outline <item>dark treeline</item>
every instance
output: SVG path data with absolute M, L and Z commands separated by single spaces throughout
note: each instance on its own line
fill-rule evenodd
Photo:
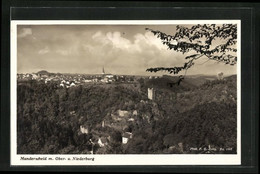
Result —
M 97 153 L 109 153 L 113 154 L 118 153 L 142 154 L 153 153 L 197 153 L 190 150 L 193 147 L 202 147 L 210 145 L 217 148 L 224 148 L 233 147 L 232 151 L 225 153 L 236 153 L 236 81 L 232 78 L 221 81 L 217 80 L 206 83 L 195 89 L 176 93 L 171 91 L 157 89 L 156 94 L 156 99 L 151 101 L 147 99 L 147 90 L 144 80 L 140 80 L 141 91 L 134 88 L 118 85 L 88 85 L 69 88 L 58 87 L 53 83 L 46 84 L 35 81 L 18 82 L 17 95 L 17 128 L 18 132 L 17 137 L 18 147 L 18 154 L 63 154 L 72 153 L 76 154 L 87 153 L 91 150 L 92 146 L 89 140 L 97 141 L 96 137 L 92 135 L 92 131 L 99 132 L 110 135 L 111 139 L 107 146 L 102 148 L 95 144 L 94 151 Z M 103 128 L 99 126 L 103 120 L 112 117 L 110 116 L 118 110 L 126 110 L 132 113 L 135 109 L 138 113 L 135 117 L 135 121 L 130 123 L 125 123 L 127 130 L 119 130 L 112 127 L 107 127 Z M 133 137 L 127 144 L 122 145 L 121 140 L 121 136 L 124 131 L 133 132 Z M 90 128 L 90 134 L 80 134 L 79 128 L 82 124 Z

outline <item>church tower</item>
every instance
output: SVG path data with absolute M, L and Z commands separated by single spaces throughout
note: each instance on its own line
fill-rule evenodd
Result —
M 104 76 L 105 72 L 104 67 L 103 65 L 102 73 Z

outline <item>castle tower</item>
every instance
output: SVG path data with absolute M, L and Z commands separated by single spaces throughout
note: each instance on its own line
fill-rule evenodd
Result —
M 155 99 L 155 90 L 152 88 L 148 88 L 148 99 L 153 100 Z
M 221 72 L 217 74 L 217 79 L 219 80 L 223 80 L 224 76 L 223 77 L 224 73 L 222 72 Z

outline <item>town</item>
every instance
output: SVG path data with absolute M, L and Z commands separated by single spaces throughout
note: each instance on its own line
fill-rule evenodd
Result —
M 19 81 L 34 80 L 46 83 L 55 83 L 61 87 L 65 87 L 68 88 L 85 84 L 108 84 L 115 83 L 113 84 L 120 83 L 136 83 L 139 78 L 147 78 L 151 79 L 154 78 L 158 78 L 158 76 L 143 76 L 123 75 L 114 75 L 109 73 L 105 73 L 104 67 L 103 66 L 102 73 L 98 74 L 90 74 L 92 75 L 84 74 L 77 74 L 57 73 L 50 73 L 47 71 L 43 70 L 36 73 L 24 73 L 26 74 L 21 73 L 17 74 L 17 79 L 19 83 Z

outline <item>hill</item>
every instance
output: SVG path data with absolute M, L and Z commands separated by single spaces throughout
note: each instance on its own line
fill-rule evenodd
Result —
M 42 71 L 38 71 L 37 74 L 45 75 L 52 74 L 50 73 L 49 72 L 45 70 L 40 70 Z
M 227 77 L 222 80 L 206 80 L 210 77 L 206 76 L 186 78 L 178 85 L 171 87 L 166 84 L 176 81 L 178 77 L 164 76 L 160 78 L 154 79 L 150 79 L 145 83 L 145 87 L 149 88 L 153 87 L 155 89 L 156 101 L 160 103 L 163 108 L 167 108 L 166 110 L 173 112 L 175 111 L 180 112 L 184 112 L 195 107 L 196 105 L 206 103 L 215 102 L 219 103 L 224 102 L 234 105 L 236 105 L 237 99 L 236 75 Z
M 150 79 L 146 81 L 145 86 L 150 88 L 152 87 L 156 89 L 164 89 L 168 91 L 180 92 L 189 90 L 195 88 L 196 86 L 190 82 L 190 80 L 185 78 L 181 81 L 180 85 L 174 84 L 178 82 L 179 78 L 180 77 L 172 76 L 164 76 L 154 79 Z
M 17 150 L 19 154 L 70 154 L 89 153 L 92 147 L 88 145 L 90 137 L 97 145 L 99 135 L 115 137 L 118 141 L 115 143 L 111 141 L 106 147 L 95 147 L 95 153 L 110 153 L 114 154 L 123 153 L 131 154 L 172 153 L 193 153 L 188 150 L 192 147 L 200 147 L 210 145 L 212 147 L 236 147 L 236 115 L 237 97 L 236 75 L 227 77 L 222 80 L 208 80 L 209 76 L 196 76 L 189 78 L 185 78 L 180 85 L 171 87 L 166 84 L 177 81 L 179 77 L 167 76 L 151 79 L 140 79 L 139 85 L 120 84 L 86 85 L 78 86 L 71 88 L 61 88 L 51 83 L 41 84 L 36 81 L 21 83 L 17 89 Z M 133 138 L 126 144 L 121 144 L 122 136 L 125 130 L 125 125 L 133 134 Z M 156 96 L 154 100 L 147 99 L 147 87 L 154 87 Z M 80 135 L 80 126 L 84 125 L 89 128 L 90 133 L 86 135 Z M 129 113 L 128 119 L 123 119 L 117 114 L 120 110 Z M 104 120 L 105 120 L 108 127 L 101 126 Z
M 233 148 L 230 153 L 236 152 L 236 106 L 231 106 L 226 103 L 217 103 L 213 102 L 211 103 L 207 103 L 200 105 L 198 105 L 194 108 L 190 110 L 178 115 L 178 118 L 170 118 L 167 123 L 165 127 L 166 131 L 166 138 L 171 135 L 175 139 L 166 142 L 171 146 L 177 144 L 180 142 L 189 146 L 190 147 L 201 147 L 211 145 L 218 148 L 222 147 L 231 147 Z M 184 149 L 189 152 L 189 147 L 188 149 Z
M 164 76 L 158 78 L 152 79 L 147 80 L 145 86 L 148 87 L 153 87 L 159 89 L 164 89 L 177 92 L 188 91 L 186 90 L 194 89 L 200 86 L 209 81 L 212 81 L 217 80 L 217 77 L 212 75 L 195 75 L 185 76 L 185 78 L 181 81 L 180 85 L 173 85 L 171 86 L 168 84 L 172 83 L 176 83 L 179 79 L 179 77 L 177 76 L 164 75 Z M 233 75 L 225 77 L 224 76 L 224 80 L 236 80 L 237 76 L 238 75 Z
M 218 79 L 217 78 L 216 76 L 202 75 L 198 75 L 194 76 L 186 76 L 186 80 L 190 82 L 192 84 L 198 87 L 199 86 L 206 82 L 206 81 L 210 81 Z

